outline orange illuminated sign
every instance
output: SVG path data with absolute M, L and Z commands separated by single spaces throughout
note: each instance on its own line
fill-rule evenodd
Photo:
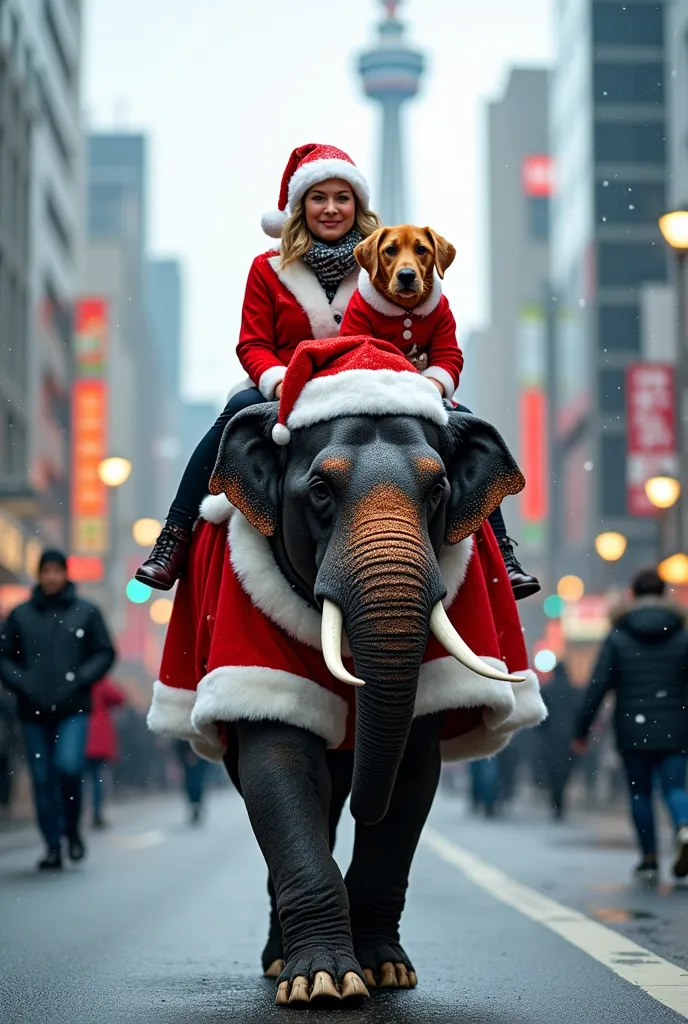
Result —
M 71 495 L 72 523 L 72 547 L 81 554 L 103 552 L 107 546 L 106 530 L 108 506 L 107 491 L 98 474 L 98 466 L 107 454 L 107 392 L 105 381 L 84 379 L 75 381 L 72 391 L 72 472 Z
M 82 555 L 74 555 L 69 557 L 68 562 L 68 571 L 69 577 L 72 581 L 81 583 L 100 582 L 104 576 L 104 564 L 102 559 L 96 556 Z
M 547 474 L 547 415 L 546 396 L 541 388 L 525 388 L 520 395 L 520 435 L 519 461 L 527 483 L 525 489 L 521 493 L 521 512 L 525 522 L 538 523 L 546 519 L 548 511 Z
M 104 375 L 107 355 L 107 302 L 100 298 L 85 298 L 77 301 L 75 308 L 74 354 L 75 360 L 75 376 L 79 378 L 84 377 L 99 378 Z
M 522 186 L 524 194 L 529 197 L 540 198 L 548 198 L 553 192 L 553 168 L 551 159 L 548 155 L 538 154 L 525 156 L 522 163 Z

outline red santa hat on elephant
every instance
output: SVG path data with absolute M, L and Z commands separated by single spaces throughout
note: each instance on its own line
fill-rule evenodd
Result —
M 289 444 L 292 430 L 344 415 L 417 415 L 441 425 L 447 424 L 448 414 L 437 388 L 414 367 L 394 344 L 366 336 L 349 336 L 305 341 L 300 344 L 290 362 L 283 380 L 277 421 L 272 432 L 273 440 L 280 445 Z
M 326 144 L 310 143 L 296 148 L 292 151 L 282 177 L 277 209 L 265 213 L 261 220 L 262 229 L 270 237 L 279 238 L 286 222 L 293 212 L 296 205 L 314 185 L 329 179 L 342 179 L 350 185 L 363 208 L 368 208 L 370 200 L 370 191 L 365 177 L 347 153 L 340 149 Z

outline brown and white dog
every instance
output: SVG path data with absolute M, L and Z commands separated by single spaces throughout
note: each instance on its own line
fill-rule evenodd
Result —
M 341 327 L 341 335 L 369 335 L 395 344 L 423 374 L 433 381 L 445 398 L 451 398 L 458 384 L 464 360 L 456 338 L 456 325 L 447 300 L 442 293 L 441 280 L 457 254 L 454 246 L 431 228 L 408 225 L 379 228 L 355 248 L 355 256 L 361 268 L 357 289 L 349 303 Z

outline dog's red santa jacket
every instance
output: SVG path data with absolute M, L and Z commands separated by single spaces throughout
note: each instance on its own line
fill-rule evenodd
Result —
M 320 613 L 294 593 L 277 567 L 268 541 L 222 495 L 205 500 L 190 552 L 189 569 L 179 583 L 148 721 L 151 730 L 186 738 L 202 756 L 216 761 L 222 757 L 228 735 L 222 724 L 239 720 L 273 719 L 316 732 L 333 748 L 351 748 L 355 729 L 355 691 L 330 675 L 321 653 Z M 512 684 L 480 677 L 451 658 L 431 634 L 417 685 L 416 716 L 445 710 L 443 756 L 448 759 L 470 759 L 491 755 L 503 748 L 517 729 L 538 724 L 546 715 L 535 675 L 528 669 L 522 631 L 505 568 L 490 526 L 485 524 L 473 538 L 443 549 L 438 560 L 448 592 L 444 603 L 450 619 L 471 648 L 488 663 L 523 675 L 526 681 Z M 346 667 L 353 672 L 353 663 L 344 649 Z
M 392 343 L 406 356 L 423 357 L 428 364 L 421 374 L 436 380 L 442 385 L 445 398 L 451 399 L 458 386 L 463 363 L 463 354 L 457 343 L 456 324 L 447 299 L 443 294 L 439 278 L 435 276 L 432 290 L 427 299 L 412 311 L 405 310 L 380 294 L 371 282 L 367 271 L 362 269 L 359 274 L 358 285 L 346 309 L 340 331 L 341 336 L 368 335 Z

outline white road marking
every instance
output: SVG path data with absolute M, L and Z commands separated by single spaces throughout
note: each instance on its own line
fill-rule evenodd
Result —
M 151 830 L 143 833 L 128 835 L 116 835 L 113 838 L 117 845 L 129 849 L 143 849 L 159 845 L 167 839 L 166 834 L 161 830 Z
M 610 929 L 516 881 L 500 870 L 460 847 L 434 829 L 426 826 L 420 841 L 443 860 L 461 871 L 467 878 L 492 896 L 552 931 L 625 980 L 640 988 L 657 1001 L 688 1019 L 688 972 Z

